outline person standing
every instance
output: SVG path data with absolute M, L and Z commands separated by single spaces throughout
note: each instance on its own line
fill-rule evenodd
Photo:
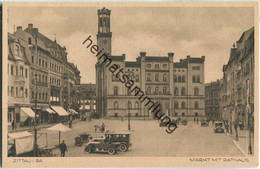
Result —
M 13 120 L 12 123 L 12 130 L 15 130 L 15 120 Z
M 65 143 L 65 141 L 63 140 L 59 147 L 60 148 L 61 156 L 61 157 L 65 157 L 65 152 L 67 152 L 68 151 L 67 146 Z

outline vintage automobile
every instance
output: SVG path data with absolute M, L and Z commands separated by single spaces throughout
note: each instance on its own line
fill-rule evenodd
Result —
M 105 138 L 111 142 L 114 143 L 119 143 L 119 151 L 124 152 L 126 152 L 129 148 L 131 145 L 130 141 L 130 137 L 131 133 L 126 131 L 121 131 L 123 132 L 109 132 L 105 133 Z
M 214 124 L 215 128 L 214 126 L 214 132 L 217 133 L 224 133 L 224 126 L 223 122 L 219 121 L 216 121 Z
M 113 155 L 117 153 L 119 151 L 123 152 L 127 151 L 130 146 L 131 146 L 130 139 L 130 133 L 126 132 L 106 132 L 108 133 L 104 133 L 104 137 L 92 138 L 85 146 L 85 151 L 89 153 L 98 152 L 108 152 L 108 154 Z
M 204 127 L 210 126 L 209 125 L 209 124 L 206 120 L 202 120 L 201 122 L 201 126 Z
M 85 151 L 89 153 L 100 152 L 106 152 L 111 155 L 113 155 L 117 153 L 118 148 L 120 144 L 116 143 L 113 143 L 109 142 L 104 138 L 100 138 L 98 139 L 92 140 L 88 142 L 85 146 Z
M 81 133 L 79 136 L 75 137 L 75 141 L 74 145 L 77 146 L 82 146 L 83 144 L 88 142 L 91 138 L 90 134 L 85 133 Z

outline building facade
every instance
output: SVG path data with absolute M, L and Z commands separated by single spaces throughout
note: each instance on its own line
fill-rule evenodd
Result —
M 84 84 L 76 85 L 74 88 L 75 92 L 76 91 L 78 99 L 78 108 L 75 108 L 75 110 L 77 110 L 83 114 L 84 114 L 91 117 L 98 117 L 98 115 L 96 113 L 96 86 L 95 84 L 87 83 L 89 84 Z
M 29 66 L 27 72 L 27 81 L 29 86 L 27 87 L 29 103 L 28 107 L 32 108 L 37 115 L 40 123 L 44 123 L 49 121 L 49 112 L 46 110 L 52 106 L 60 106 L 68 109 L 72 103 L 73 96 L 71 88 L 75 85 L 80 83 L 80 73 L 76 66 L 72 63 L 68 62 L 66 48 L 57 43 L 56 40 L 52 40 L 47 37 L 39 32 L 38 28 L 34 28 L 32 24 L 28 24 L 28 27 L 24 29 L 20 26 L 18 26 L 16 31 L 12 35 L 12 37 L 15 37 L 24 51 L 24 56 Z M 11 86 L 13 79 L 8 80 Z M 20 74 L 22 74 L 22 70 L 19 69 Z M 9 46 L 13 46 L 10 43 Z M 10 58 L 8 62 L 11 62 Z M 11 39 L 11 36 L 8 37 Z
M 243 33 L 237 42 L 235 43 L 231 49 L 230 56 L 229 60 L 227 64 L 223 66 L 223 70 L 224 76 L 223 75 L 222 96 L 222 100 L 223 104 L 222 113 L 223 111 L 222 118 L 225 120 L 229 121 L 230 125 L 233 126 L 239 121 L 243 123 L 246 129 L 248 125 L 248 114 L 252 114 L 254 116 L 254 59 L 254 28 L 251 28 Z M 250 107 L 250 111 L 248 113 L 247 107 Z
M 181 117 L 189 119 L 198 118 L 205 118 L 204 87 L 204 65 L 205 57 L 196 58 L 188 56 L 178 62 L 174 62 L 174 53 L 170 52 L 165 56 L 150 56 L 146 55 L 146 52 L 140 52 L 140 55 L 136 59 L 136 61 L 125 61 L 126 55 L 124 54 L 115 56 L 111 54 L 112 41 L 112 33 L 110 30 L 110 17 L 111 11 L 105 8 L 98 10 L 98 22 L 97 45 L 105 51 L 111 59 L 113 63 L 119 66 L 135 83 L 148 96 L 155 102 L 159 102 L 161 105 L 162 111 L 170 116 Z M 118 78 L 112 73 L 108 69 L 104 64 L 96 63 L 96 73 L 97 113 L 103 117 L 114 116 L 114 117 L 130 115 L 140 117 L 154 117 L 148 109 L 138 98 L 132 94 Z
M 221 90 L 222 80 L 219 80 L 212 82 L 205 85 L 205 112 L 207 119 L 212 120 L 220 120 L 221 118 L 220 105 L 221 107 Z
M 11 127 L 12 123 L 14 123 L 18 125 L 19 125 L 20 121 L 21 121 L 22 115 L 20 115 L 21 109 L 23 107 L 28 107 L 30 104 L 30 93 L 29 95 L 30 90 L 29 69 L 30 71 L 29 61 L 27 60 L 26 53 L 26 48 L 23 47 L 19 40 L 13 35 L 8 33 L 8 88 L 8 123 Z

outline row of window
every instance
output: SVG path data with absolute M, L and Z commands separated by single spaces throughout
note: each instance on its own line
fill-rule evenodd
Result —
M 51 63 L 50 61 L 49 66 L 50 70 L 60 73 L 62 72 L 63 68 L 63 67 L 55 63 Z M 41 58 L 39 58 L 38 61 L 38 65 L 42 67 L 43 68 L 49 69 L 48 68 L 48 62 L 45 60 Z M 35 58 L 33 54 L 31 57 L 32 64 L 33 63 L 35 63 Z
M 139 109 L 140 107 L 140 105 L 138 101 L 137 100 L 134 104 L 134 108 L 131 101 L 128 101 L 127 106 L 128 109 Z M 174 109 L 184 109 L 186 108 L 186 104 L 183 100 L 180 104 L 179 106 L 179 102 L 177 101 L 176 101 L 174 103 Z M 119 109 L 119 105 L 118 101 L 114 101 L 113 105 L 114 109 Z M 199 102 L 197 101 L 194 102 L 194 107 L 195 109 L 199 109 Z
M 139 109 L 140 105 L 139 107 L 139 103 L 140 102 L 136 101 L 133 106 L 131 101 L 128 101 L 127 105 L 126 105 L 128 109 Z M 119 109 L 119 105 L 118 101 L 114 101 L 113 106 L 114 109 Z
M 155 95 L 160 94 L 169 94 L 168 87 L 163 87 L 162 93 L 159 89 L 159 87 L 155 87 L 155 89 L 153 93 L 152 93 L 151 88 L 149 85 L 146 90 L 146 94 L 155 94 Z M 181 93 L 179 93 L 179 89 L 180 88 L 176 87 L 174 89 L 174 95 L 176 96 L 180 96 L 178 95 L 184 96 L 186 95 L 186 91 L 185 87 L 182 87 L 181 89 Z M 194 97 L 195 96 L 199 96 L 199 88 L 197 87 L 196 86 L 193 90 Z M 119 95 L 119 89 L 116 85 L 114 88 L 114 95 Z M 128 91 L 128 95 L 130 95 L 130 91 Z
M 28 89 L 23 87 L 20 87 L 8 86 L 8 96 L 15 97 L 28 98 Z
M 200 75 L 193 75 L 192 78 L 192 82 L 195 83 L 200 83 L 201 82 L 200 77 Z
M 165 72 L 162 77 L 162 81 L 165 82 L 169 81 L 168 80 L 168 76 Z M 155 73 L 155 79 L 153 79 L 157 82 L 161 81 L 161 79 L 159 75 L 159 73 Z M 151 73 L 147 73 L 146 80 L 147 81 L 152 81 L 151 77 Z
M 161 94 L 167 94 L 171 93 L 169 92 L 167 87 L 163 87 L 162 93 L 159 89 L 159 87 L 155 87 L 155 89 L 153 93 L 152 93 L 150 85 L 148 88 L 147 86 L 146 94 L 149 94 L 147 95 L 152 94 L 156 95 Z
M 20 68 L 17 66 L 11 65 L 11 66 L 9 69 L 9 63 L 8 65 L 8 75 L 10 73 L 12 75 L 19 76 L 27 78 L 28 76 L 28 69 L 23 67 L 24 66 L 20 66 Z M 9 70 L 10 69 L 10 72 Z
M 179 76 L 175 75 L 174 76 L 174 82 L 179 83 L 184 83 L 185 81 L 185 76 L 183 75 L 177 75 Z
M 154 67 L 156 69 L 160 69 L 161 64 L 160 66 L 160 64 L 155 64 Z M 168 64 L 162 64 L 162 68 L 165 69 L 169 68 L 168 67 Z M 146 64 L 146 68 L 150 69 L 151 67 L 152 69 L 152 64 Z
M 186 103 L 183 101 L 179 104 L 178 100 L 177 102 L 176 100 L 174 103 L 174 109 L 185 109 L 186 107 Z M 198 101 L 194 101 L 194 107 L 195 109 L 199 109 L 199 102 Z
M 32 91 L 32 100 L 34 100 L 41 101 L 39 100 L 44 101 L 48 101 L 48 92 L 36 92 Z

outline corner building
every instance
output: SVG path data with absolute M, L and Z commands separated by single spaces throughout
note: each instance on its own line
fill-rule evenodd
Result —
M 111 41 L 112 37 L 112 32 L 110 32 L 110 17 L 111 11 L 105 8 L 98 10 L 98 24 L 97 43 L 99 47 L 105 51 L 112 60 L 112 64 L 116 64 L 123 68 L 124 74 L 127 74 L 144 93 L 148 97 L 154 102 L 159 102 L 161 105 L 161 111 L 170 116 L 186 118 L 186 119 L 201 118 L 205 118 L 204 89 L 204 65 L 205 57 L 195 58 L 188 56 L 178 62 L 174 62 L 174 53 L 170 52 L 165 56 L 148 56 L 145 52 L 141 52 L 135 61 L 125 61 L 126 56 L 125 54 L 119 55 L 111 55 L 111 49 L 112 45 Z M 127 116 L 129 112 L 131 116 L 146 118 L 153 118 L 152 114 L 145 105 L 145 102 L 141 102 L 138 97 L 133 95 L 124 84 L 120 82 L 118 78 L 108 70 L 105 64 L 96 63 L 96 91 L 97 95 L 96 99 L 97 111 L 100 117 L 116 117 Z

